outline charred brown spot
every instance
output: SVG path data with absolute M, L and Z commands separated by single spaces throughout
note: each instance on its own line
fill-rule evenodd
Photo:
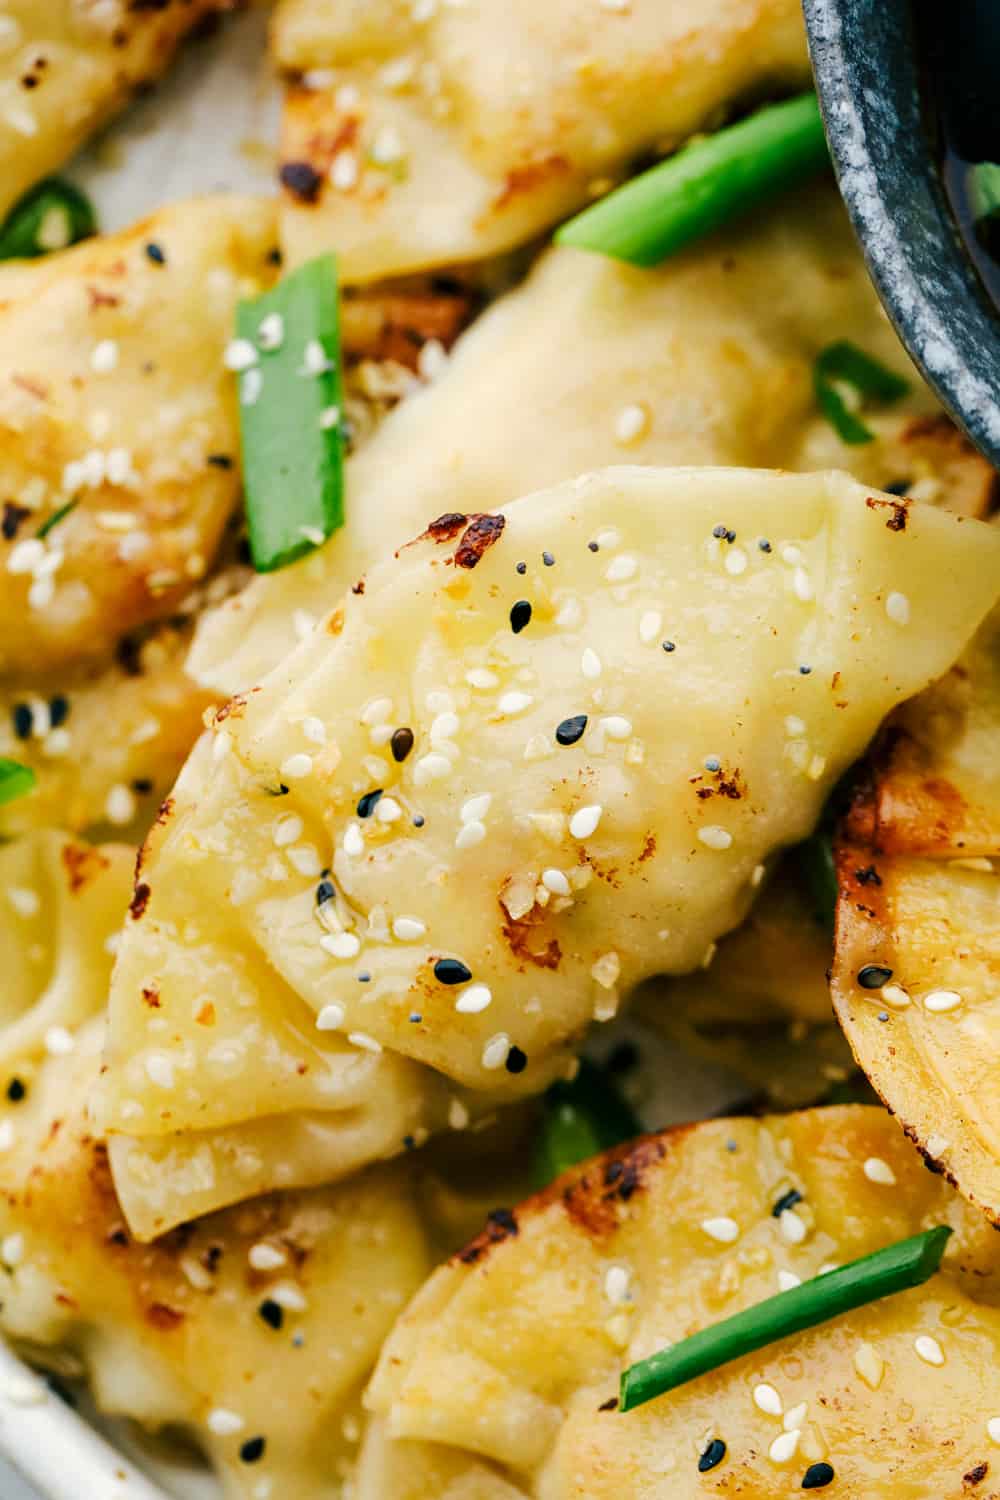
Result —
M 989 1471 L 989 1463 L 984 1461 L 976 1465 L 967 1472 L 963 1477 L 963 1482 L 965 1485 L 974 1486 L 982 1482 L 986 1477 Z
M 869 496 L 866 500 L 866 506 L 871 509 L 888 509 L 891 513 L 885 523 L 888 530 L 899 533 L 905 530 L 908 518 L 909 499 L 904 497 L 897 500 Z
M 90 881 L 95 878 L 110 865 L 108 859 L 95 848 L 85 848 L 79 845 L 68 843 L 61 849 L 61 857 L 67 876 L 71 893 L 76 894 Z
M 365 580 L 362 578 L 352 585 L 352 594 L 359 596 L 365 594 Z
M 488 1214 L 485 1226 L 478 1236 L 458 1254 L 458 1260 L 464 1264 L 474 1264 L 494 1246 L 516 1236 L 519 1231 L 515 1215 L 512 1211 L 501 1208 L 492 1211 Z
M 102 308 L 117 308 L 120 304 L 121 298 L 116 294 L 107 292 L 97 286 L 88 285 L 86 289 L 91 313 Z
M 161 1331 L 173 1331 L 183 1323 L 185 1314 L 181 1311 L 161 1302 L 154 1302 L 145 1309 L 145 1317 L 151 1326 Z
M 623 1210 L 635 1193 L 642 1189 L 647 1173 L 666 1157 L 668 1140 L 680 1138 L 685 1131 L 677 1131 L 668 1136 L 651 1136 L 614 1150 L 588 1165 L 580 1176 L 562 1191 L 562 1201 L 569 1218 L 591 1238 L 607 1238 L 617 1226 Z
M 617 1409 L 619 1404 L 619 1397 L 611 1397 L 600 1405 L 598 1409 L 599 1412 L 613 1411 Z
M 870 885 L 881 886 L 882 882 L 881 878 L 873 864 L 867 866 L 854 871 L 854 878 L 859 885 L 864 886 Z
M 10 377 L 12 383 L 20 389 L 38 399 L 43 401 L 47 399 L 49 394 L 49 387 L 37 377 L 14 373 Z
M 500 905 L 504 915 L 502 930 L 513 956 L 520 961 L 543 969 L 554 970 L 558 968 L 562 955 L 560 944 L 556 938 L 548 936 L 546 931 L 542 931 L 547 922 L 546 911 L 535 906 L 521 917 L 510 918 L 501 900 Z
M 241 717 L 245 711 L 247 700 L 247 693 L 238 693 L 223 704 L 215 711 L 213 722 L 217 725 L 223 723 L 228 719 Z
M 465 569 L 474 569 L 487 550 L 498 541 L 504 529 L 506 520 L 503 515 L 480 514 L 470 518 L 470 522 L 463 535 L 454 556 L 455 565 Z
M 639 862 L 642 863 L 654 856 L 657 848 L 657 840 L 655 835 L 651 833 L 646 835 L 644 842 L 643 848 L 639 856 Z
M 195 1020 L 197 1024 L 205 1026 L 214 1025 L 216 1020 L 216 1010 L 214 1004 L 210 1001 L 205 1001 L 195 1016 Z
M 439 544 L 452 540 L 467 524 L 469 517 L 464 514 L 456 513 L 445 513 L 432 521 L 417 540 L 429 540 Z
M 140 882 L 135 888 L 133 896 L 129 906 L 129 913 L 132 920 L 139 920 L 145 914 L 151 894 L 151 889 L 148 883 Z
M 162 1004 L 159 991 L 157 987 L 151 985 L 142 987 L 142 996 L 145 1004 L 151 1008 L 160 1008 Z
M 567 157 L 557 154 L 551 154 L 536 162 L 513 168 L 506 173 L 501 191 L 494 201 L 494 208 L 498 210 L 506 207 L 517 197 L 533 190 L 552 178 L 567 173 L 571 167 Z

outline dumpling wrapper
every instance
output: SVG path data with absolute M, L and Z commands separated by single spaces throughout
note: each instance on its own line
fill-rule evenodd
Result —
M 418 532 L 432 514 L 490 509 L 577 473 L 623 461 L 651 464 L 727 464 L 812 470 L 841 467 L 876 488 L 917 485 L 918 494 L 979 515 L 995 495 L 997 476 L 943 416 L 910 365 L 878 304 L 836 191 L 826 185 L 797 195 L 652 270 L 638 270 L 570 249 L 547 252 L 520 289 L 499 300 L 459 342 L 446 369 L 430 389 L 403 402 L 367 447 L 347 462 L 345 527 L 309 559 L 261 579 L 204 619 L 192 650 L 191 672 L 206 685 L 229 694 L 255 685 L 384 551 L 388 541 Z M 876 441 L 856 447 L 843 444 L 816 408 L 812 363 L 825 345 L 844 337 L 912 381 L 910 394 L 891 408 L 864 413 Z
M 991 1371 L 1000 1357 L 1000 1256 L 992 1227 L 919 1162 L 893 1121 L 882 1110 L 853 1106 L 754 1120 L 719 1120 L 651 1136 L 577 1168 L 508 1217 L 508 1234 L 485 1233 L 429 1279 L 389 1337 L 365 1401 L 375 1415 L 359 1468 L 357 1500 L 627 1500 L 682 1500 L 738 1494 L 748 1500 L 798 1495 L 809 1466 L 825 1460 L 835 1471 L 829 1494 L 931 1500 L 964 1495 L 992 1468 L 995 1450 L 986 1426 L 997 1414 Z M 779 1272 L 804 1279 L 943 1222 L 954 1228 L 940 1271 L 925 1285 L 870 1304 L 719 1368 L 628 1414 L 614 1410 L 619 1374 L 628 1364 L 780 1291 Z M 713 1438 L 726 1444 L 721 1464 L 699 1473 L 698 1460 Z M 776 1391 L 781 1412 L 769 1416 L 752 1398 L 761 1382 Z M 769 1452 L 784 1428 L 800 1434 L 784 1461 Z M 773 1209 L 792 1188 L 803 1194 L 787 1224 Z M 925 1363 L 916 1347 L 925 1337 L 941 1348 L 943 1363 Z
M 954 669 L 893 719 L 873 757 L 870 774 L 847 823 L 838 857 L 841 884 L 833 990 L 836 1010 L 860 1065 L 931 1164 L 995 1221 L 1000 1223 L 1000 1127 L 996 1107 L 996 1081 L 1000 1064 L 1000 778 L 996 750 L 1000 728 L 1000 612 L 994 610 Z M 889 984 L 866 990 L 857 979 L 866 964 L 891 968 Z
M 114 977 L 102 1120 L 111 1133 L 116 1182 L 133 1229 L 148 1235 L 184 1216 L 183 1161 L 199 1157 L 200 1210 L 240 1186 L 214 1166 L 208 1132 L 227 1131 L 230 1151 L 264 1133 L 244 1194 L 297 1178 L 266 1141 L 289 1117 L 324 1118 L 329 1150 L 306 1167 L 327 1178 L 403 1147 L 402 1135 L 440 1129 L 454 1106 L 535 1092 L 564 1071 L 588 1022 L 613 1016 L 623 995 L 649 975 L 697 970 L 712 942 L 746 915 L 764 859 L 811 830 L 832 783 L 861 752 L 887 711 L 945 670 L 1000 591 L 1000 536 L 980 523 L 915 505 L 904 533 L 885 528 L 881 500 L 843 474 L 797 476 L 758 471 L 621 469 L 589 475 L 486 516 L 447 516 L 378 567 L 261 688 L 226 705 L 191 758 L 145 851 Z M 432 966 L 443 957 L 467 964 L 470 983 L 439 983 Z M 584 714 L 588 723 L 574 744 L 557 743 L 557 726 Z M 909 601 L 910 623 L 897 623 L 886 604 L 897 594 Z M 397 762 L 391 736 L 408 727 L 414 747 Z M 322 871 L 330 866 L 337 896 L 320 904 Z
M 283 0 L 274 17 L 273 50 L 279 66 L 291 75 L 282 141 L 283 245 L 293 265 L 335 248 L 347 281 L 368 281 L 424 267 L 481 259 L 527 242 L 585 203 L 644 156 L 673 148 L 697 130 L 713 127 L 732 103 L 809 86 L 809 70 L 801 17 L 794 0 L 701 0 L 696 9 L 684 0 L 632 0 L 626 10 L 572 0 L 480 0 L 474 5 L 415 6 L 406 0 L 363 0 L 332 6 L 325 0 Z
M 95 4 L 90 0 L 5 0 L 0 60 L 0 218 L 33 183 L 62 166 L 96 129 L 126 104 L 135 93 L 161 75 L 183 37 L 212 14 L 232 8 L 230 0 L 167 0 L 145 5 L 123 0 Z

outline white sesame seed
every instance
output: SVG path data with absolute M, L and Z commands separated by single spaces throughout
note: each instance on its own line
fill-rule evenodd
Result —
M 36 915 L 40 908 L 40 899 L 38 893 L 33 889 L 21 887 L 8 887 L 6 894 L 10 904 L 19 916 L 26 918 Z
M 591 977 L 603 988 L 609 990 L 613 989 L 619 979 L 621 966 L 618 953 L 612 950 L 599 956 L 592 965 L 590 971 Z
M 341 418 L 341 412 L 339 407 L 335 405 L 331 405 L 322 410 L 319 417 L 319 426 L 322 431 L 329 431 L 334 429 L 339 426 Z
M 932 1157 L 937 1158 L 943 1155 L 950 1147 L 950 1141 L 946 1137 L 939 1134 L 932 1134 L 927 1137 L 926 1148 Z
M 454 1130 L 463 1130 L 468 1126 L 470 1119 L 469 1111 L 462 1101 L 453 1097 L 449 1104 L 448 1117 L 448 1125 Z
M 862 1342 L 855 1351 L 854 1358 L 854 1365 L 857 1375 L 872 1389 L 877 1389 L 883 1377 L 884 1369 L 884 1361 L 882 1357 L 872 1344 L 868 1342 Z
M 53 601 L 55 590 L 54 581 L 49 576 L 35 580 L 29 588 L 27 598 L 29 606 L 32 610 L 39 611 L 45 610 Z
M 55 204 L 44 213 L 35 237 L 38 248 L 49 251 L 59 250 L 69 246 L 72 236 L 72 225 L 69 213 L 61 204 Z
M 559 628 L 572 629 L 581 623 L 583 616 L 582 606 L 577 598 L 571 597 L 563 602 L 555 618 L 555 623 Z
M 802 553 L 799 547 L 787 543 L 782 545 L 780 551 L 781 559 L 792 567 L 802 562 Z
M 347 147 L 337 152 L 332 162 L 329 173 L 331 184 L 339 191 L 350 191 L 356 184 L 358 180 L 358 159 L 356 153 Z
M 662 631 L 662 614 L 655 610 L 648 610 L 641 615 L 638 628 L 639 637 L 642 643 L 648 644 L 657 639 Z
M 808 1408 L 808 1403 L 804 1401 L 788 1409 L 783 1418 L 783 1426 L 786 1432 L 800 1431 L 806 1419 Z
M 792 1208 L 787 1208 L 780 1214 L 778 1220 L 780 1232 L 787 1243 L 794 1245 L 801 1244 L 805 1239 L 807 1232 L 806 1224 L 799 1214 Z
M 470 848 L 480 843 L 485 839 L 487 831 L 485 824 L 478 821 L 472 821 L 462 825 L 455 839 L 455 848 L 460 849 Z
M 260 1272 L 269 1272 L 284 1266 L 287 1262 L 287 1253 L 282 1249 L 266 1242 L 260 1242 L 251 1246 L 248 1252 L 248 1263 L 253 1270 Z
M 450 775 L 452 767 L 451 762 L 444 754 L 432 752 L 417 760 L 414 766 L 414 783 L 419 786 L 432 781 L 442 779 Z M 511 697 L 524 695 L 511 695 Z
M 450 710 L 437 715 L 430 726 L 429 736 L 432 743 L 445 739 L 451 739 L 457 734 L 460 728 L 460 721 L 457 715 Z
M 123 783 L 117 783 L 110 788 L 105 801 L 105 815 L 108 821 L 116 826 L 123 826 L 131 822 L 136 814 L 136 799 L 130 788 Z
M 290 848 L 287 852 L 287 857 L 297 872 L 307 877 L 313 877 L 319 875 L 322 867 L 322 862 L 316 848 L 311 845 L 301 845 Z
M 326 539 L 325 534 L 319 527 L 308 525 L 299 525 L 298 531 L 312 546 L 317 547 L 321 546 Z
M 732 836 L 727 830 L 718 825 L 706 825 L 698 830 L 697 837 L 706 847 L 716 851 L 724 851 L 731 847 L 733 841 Z
M 0 1122 L 0 1151 L 4 1151 L 8 1150 L 13 1146 L 15 1139 L 15 1134 L 13 1123 L 9 1120 L 4 1120 Z
M 518 690 L 512 690 L 503 694 L 498 701 L 497 707 L 500 714 L 507 716 L 518 715 L 531 706 L 534 700 L 531 695 Z
M 481 1058 L 482 1066 L 488 1070 L 495 1070 L 503 1066 L 510 1052 L 510 1039 L 505 1033 L 499 1033 L 490 1038 L 484 1046 Z
M 452 695 L 449 691 L 441 689 L 435 689 L 428 692 L 425 697 L 426 709 L 434 715 L 454 710 L 454 703 Z
M 560 869 L 550 868 L 542 872 L 541 880 L 544 887 L 554 894 L 564 896 L 571 895 L 571 886 L 566 876 Z
M 272 312 L 264 317 L 259 325 L 257 332 L 257 342 L 260 349 L 269 352 L 279 349 L 284 342 L 285 332 L 285 325 L 283 316 L 277 312 Z
M 924 1334 L 917 1337 L 914 1342 L 914 1348 L 919 1358 L 932 1366 L 942 1366 L 945 1361 L 945 1356 L 940 1344 L 934 1337 Z
M 715 1216 L 701 1221 L 701 1228 L 710 1237 L 720 1243 L 728 1244 L 733 1243 L 739 1238 L 740 1230 L 736 1221 L 727 1216 Z
M 348 1036 L 348 1042 L 359 1048 L 374 1053 L 382 1053 L 382 1044 L 368 1034 L 360 1032 L 350 1032 Z
M 168 1090 L 173 1087 L 174 1079 L 174 1068 L 172 1059 L 164 1053 L 151 1053 L 146 1057 L 144 1066 L 147 1075 L 152 1082 L 162 1088 Z
M 588 838 L 596 831 L 604 809 L 600 804 L 583 806 L 573 814 L 569 822 L 569 831 L 573 838 L 580 840 Z
M 216 1408 L 209 1413 L 206 1419 L 206 1424 L 213 1435 L 222 1437 L 234 1435 L 244 1427 L 244 1419 L 237 1414 L 225 1408 Z
M 896 1009 L 905 1009 L 911 1002 L 911 998 L 906 990 L 900 985 L 893 983 L 881 987 L 880 996 L 885 1003 Z
M 465 679 L 470 686 L 478 690 L 488 690 L 496 687 L 499 683 L 499 679 L 495 673 L 485 668 L 473 668 L 466 672 Z
M 800 1433 L 797 1428 L 790 1431 L 781 1433 L 773 1440 L 768 1450 L 771 1461 L 777 1464 L 787 1463 L 796 1453 L 800 1439 Z
M 320 946 L 328 953 L 337 959 L 346 960 L 355 957 L 360 950 L 361 944 L 360 940 L 354 932 L 341 932 L 332 934 L 326 934 L 320 938 Z
M 637 574 L 639 565 L 636 558 L 628 554 L 621 554 L 612 560 L 605 572 L 605 577 L 608 582 L 615 584 L 629 581 Z
M 381 697 L 370 701 L 361 712 L 360 721 L 367 725 L 382 724 L 393 717 L 393 701 L 387 697 Z
M 301 1289 L 293 1283 L 288 1281 L 284 1281 L 269 1289 L 269 1297 L 285 1310 L 296 1312 L 304 1312 L 308 1306 L 307 1300 Z M 376 1047 L 381 1050 L 380 1046 L 376 1042 Z
M 250 340 L 243 338 L 238 338 L 231 341 L 225 349 L 223 362 L 226 368 L 235 372 L 244 372 L 256 365 L 259 358 L 257 350 Z
M 643 404 L 632 403 L 623 407 L 618 413 L 615 421 L 614 434 L 617 442 L 626 446 L 637 441 L 648 430 L 649 420 L 649 411 Z
M 321 1031 L 332 1031 L 340 1029 L 344 1022 L 346 1013 L 343 1004 L 332 1002 L 323 1006 L 316 1016 L 316 1028 Z
M 343 846 L 344 852 L 350 856 L 360 856 L 364 851 L 364 840 L 359 824 L 351 822 L 344 835 Z
M 811 601 L 814 597 L 814 590 L 812 582 L 806 570 L 800 566 L 795 568 L 793 575 L 793 590 L 797 598 L 803 602 Z
M 440 340 L 432 338 L 426 341 L 420 349 L 417 358 L 417 371 L 422 380 L 429 383 L 435 380 L 442 374 L 449 364 L 449 357 L 446 348 Z
M 23 1260 L 25 1244 L 23 1233 L 13 1233 L 4 1237 L 0 1243 L 0 1258 L 7 1267 L 15 1267 Z
M 779 1287 L 779 1291 L 787 1291 L 801 1285 L 801 1278 L 794 1273 L 786 1269 L 779 1269 L 777 1274 Z
M 590 680 L 594 680 L 600 677 L 602 670 L 602 665 L 598 655 L 591 647 L 586 647 L 582 653 L 581 662 L 581 671 L 584 677 Z
M 612 1304 L 620 1306 L 628 1303 L 631 1278 L 631 1273 L 626 1267 L 619 1265 L 613 1265 L 605 1272 L 604 1283 L 604 1292 L 606 1297 Z
M 249 407 L 255 405 L 261 395 L 263 387 L 263 377 L 261 371 L 257 368 L 252 368 L 243 372 L 241 376 L 239 397 L 241 405 Z
M 481 821 L 487 814 L 492 802 L 492 793 L 482 793 L 467 799 L 463 804 L 460 811 L 460 819 L 463 824 L 475 821 Z
M 464 989 L 455 1002 L 455 1011 L 464 1014 L 478 1014 L 488 1008 L 492 1001 L 492 993 L 487 985 L 480 983 L 475 983 Z
M 825 757 L 818 755 L 813 755 L 810 759 L 806 772 L 808 779 L 815 781 L 820 780 L 825 773 L 826 769 L 826 761 Z
M 780 1395 L 773 1385 L 762 1381 L 753 1389 L 753 1400 L 758 1409 L 768 1415 L 780 1417 L 783 1411 L 783 1405 Z
M 326 743 L 327 735 L 325 726 L 322 720 L 314 716 L 307 716 L 302 722 L 301 726 L 303 734 L 311 743 L 322 745 Z
M 111 339 L 106 339 L 97 343 L 92 351 L 90 361 L 92 370 L 96 373 L 109 373 L 115 370 L 118 364 L 119 354 L 119 348 L 117 342 Z
M 385 824 L 395 823 L 403 817 L 403 809 L 397 800 L 389 796 L 383 796 L 378 803 L 375 810 L 375 820 Z
M 896 1184 L 897 1178 L 892 1168 L 884 1159 L 872 1156 L 866 1159 L 863 1166 L 864 1175 L 870 1182 L 881 1185 L 892 1186 Z
M 807 728 L 805 721 L 799 717 L 794 715 L 788 715 L 784 721 L 786 733 L 789 737 L 796 738 L 805 736 Z
M 399 916 L 392 923 L 392 933 L 399 941 L 415 941 L 424 936 L 427 930 L 426 925 L 422 920 L 411 916 Z
M 272 837 L 274 844 L 278 847 L 285 847 L 298 841 L 303 833 L 304 827 L 302 819 L 294 814 L 288 814 L 278 818 L 273 826 Z
M 950 990 L 937 990 L 929 993 L 925 996 L 923 1001 L 925 1009 L 933 1013 L 944 1013 L 955 1009 L 963 1002 L 960 993 Z
M 311 756 L 303 752 L 299 752 L 292 755 L 281 763 L 280 771 L 283 778 L 292 779 L 298 779 L 308 776 L 313 770 L 313 761 Z
M 994 1443 L 1000 1445 L 1000 1417 L 992 1417 L 987 1422 L 987 1431 L 990 1438 Z
M 758 888 L 763 881 L 766 873 L 766 866 L 762 863 L 755 866 L 750 877 L 750 883 L 753 888 Z
M 601 725 L 608 737 L 614 740 L 626 740 L 631 736 L 633 727 L 631 721 L 624 716 L 612 715 L 601 720 Z
M 333 363 L 319 339 L 312 339 L 306 342 L 303 357 L 303 364 L 299 371 L 300 375 L 307 378 L 314 378 L 329 371 L 333 367 Z
M 24 539 L 16 543 L 9 553 L 6 566 L 9 573 L 16 575 L 35 572 L 38 566 L 44 559 L 46 550 L 43 542 L 33 537 Z
M 885 607 L 888 617 L 895 623 L 902 625 L 908 624 L 910 617 L 910 604 L 906 595 L 897 591 L 893 591 L 886 598 Z

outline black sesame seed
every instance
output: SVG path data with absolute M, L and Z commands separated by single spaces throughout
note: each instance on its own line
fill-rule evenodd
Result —
M 527 1056 L 518 1046 L 512 1045 L 506 1058 L 505 1067 L 508 1072 L 515 1075 L 522 1073 L 527 1065 Z
M 467 982 L 472 979 L 472 974 L 468 967 L 459 960 L 451 958 L 441 958 L 434 964 L 434 975 L 439 982 L 446 985 L 453 985 Z
M 144 247 L 147 258 L 153 263 L 161 266 L 166 264 L 166 254 L 160 245 L 154 242 L 148 242 Z
M 425 825 L 425 817 L 421 814 L 415 814 L 412 820 L 413 826 L 419 829 Z
M 410 1023 L 419 1024 L 422 1020 L 422 1014 L 418 1012 L 411 1012 L 408 1018 Z
M 234 466 L 234 461 L 232 457 L 226 454 L 220 453 L 208 454 L 207 461 L 208 465 L 224 470 L 231 470 Z
M 316 905 L 321 906 L 334 899 L 336 892 L 334 884 L 329 878 L 322 878 L 317 885 L 315 897 Z
M 877 1018 L 880 1023 L 884 1023 L 888 1021 L 889 1017 L 887 1011 L 882 1011 L 877 1014 Z
M 12 1077 L 8 1084 L 6 1091 L 6 1096 L 9 1101 L 13 1103 L 20 1103 L 25 1097 L 27 1092 L 26 1087 L 22 1080 L 17 1077 Z
M 869 990 L 879 989 L 891 980 L 894 971 L 886 966 L 869 964 L 862 967 L 857 973 L 857 982 L 860 987 Z
M 589 717 L 585 714 L 579 714 L 563 720 L 557 727 L 555 731 L 555 737 L 558 743 L 563 746 L 570 746 L 580 740 L 586 729 Z
M 698 1471 L 703 1473 L 712 1469 L 721 1463 L 726 1453 L 726 1445 L 723 1440 L 715 1438 L 710 1441 L 698 1460 Z
M 532 606 L 528 600 L 517 600 L 510 610 L 510 622 L 513 633 L 518 634 L 529 624 L 532 616 Z
M 411 728 L 404 726 L 394 730 L 390 740 L 390 747 L 394 760 L 398 763 L 403 762 L 411 752 L 414 744 L 414 735 Z
M 356 976 L 357 982 L 364 984 L 370 983 L 372 978 L 370 971 L 359 971 Z
M 800 664 L 798 670 L 801 675 L 805 676 L 810 675 L 812 671 L 812 666 L 805 664 Z
M 384 794 L 382 789 L 378 788 L 364 794 L 358 801 L 356 810 L 358 818 L 365 819 L 371 817 Z
M 734 543 L 736 539 L 736 531 L 729 529 L 726 533 L 726 541 L 730 544 Z
M 588 548 L 593 554 L 599 551 L 599 543 L 595 540 L 588 543 Z
M 826 1487 L 832 1482 L 835 1476 L 833 1467 L 824 1460 L 811 1465 L 802 1478 L 801 1489 L 817 1489 Z
M 280 1304 L 268 1297 L 260 1305 L 258 1309 L 259 1315 L 266 1324 L 276 1331 L 281 1329 L 284 1321 L 284 1311 Z
M 13 706 L 12 714 L 14 733 L 18 739 L 24 740 L 30 737 L 33 727 L 33 716 L 30 706 L 25 703 L 18 703 Z
M 555 563 L 555 559 L 553 554 L 547 550 L 542 552 L 542 558 L 543 564 L 547 567 L 552 567 Z
M 132 789 L 139 795 L 149 795 L 153 789 L 153 782 L 148 778 L 143 777 L 133 778 L 131 785 Z
M 266 1439 L 261 1435 L 245 1441 L 240 1448 L 239 1453 L 241 1461 L 248 1464 L 256 1463 L 263 1457 L 266 1446 Z
M 771 1213 L 773 1218 L 780 1218 L 781 1214 L 794 1207 L 803 1200 L 803 1195 L 799 1190 L 792 1188 L 778 1198 L 772 1207 Z
M 772 550 L 772 546 L 768 539 L 764 538 L 760 538 L 757 543 L 758 549 L 764 553 L 770 553 Z
M 308 161 L 290 161 L 282 164 L 279 170 L 279 179 L 294 197 L 302 202 L 309 203 L 316 202 L 322 182 L 321 176 Z
M 676 649 L 675 642 L 668 640 L 664 640 L 662 644 L 662 648 L 666 653 L 671 653 Z
M 403 1142 L 404 1148 L 408 1151 L 415 1149 L 416 1144 L 414 1136 L 410 1134 L 408 1134 L 403 1137 Z
M 518 561 L 515 566 L 516 572 L 520 575 L 524 575 L 527 570 L 527 565 L 525 561 Z
M 726 538 L 728 534 L 728 529 L 726 525 L 720 523 L 714 526 L 712 532 L 713 537 L 720 539 Z
M 715 756 L 708 756 L 704 762 L 704 768 L 708 771 L 713 773 L 718 772 L 721 768 L 721 762 L 719 757 Z

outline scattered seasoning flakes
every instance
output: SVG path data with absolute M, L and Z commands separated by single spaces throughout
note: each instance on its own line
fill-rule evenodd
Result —
M 356 810 L 358 818 L 365 819 L 371 817 L 384 794 L 383 789 L 377 788 L 363 795 L 358 801 Z
M 727 1450 L 725 1442 L 718 1438 L 714 1438 L 708 1444 L 698 1460 L 698 1472 L 702 1473 L 707 1472 L 716 1467 L 723 1461 Z
M 532 616 L 532 607 L 530 601 L 522 599 L 515 602 L 510 611 L 510 622 L 513 633 L 518 634 L 529 624 Z
M 510 1073 L 516 1075 L 521 1073 L 525 1070 L 527 1063 L 527 1056 L 518 1046 L 512 1045 L 507 1056 L 505 1063 L 506 1070 Z
M 262 1320 L 270 1327 L 276 1331 L 281 1330 L 284 1319 L 284 1310 L 278 1302 L 271 1298 L 267 1298 L 259 1306 L 258 1313 Z
M 434 966 L 434 974 L 439 983 L 450 985 L 465 983 L 471 980 L 472 976 L 471 972 L 466 965 L 459 960 L 450 958 L 438 959 Z
M 563 746 L 571 746 L 581 739 L 586 729 L 589 717 L 585 714 L 579 714 L 563 720 L 556 728 L 555 737 L 558 743 Z
M 832 1483 L 835 1476 L 834 1468 L 827 1462 L 821 1461 L 811 1465 L 806 1471 L 801 1484 L 801 1489 L 822 1489 Z
M 880 989 L 892 979 L 893 972 L 891 968 L 885 966 L 869 964 L 862 967 L 857 973 L 857 982 L 860 987 L 869 990 Z
M 240 1448 L 240 1458 L 242 1462 L 249 1464 L 256 1463 L 263 1457 L 266 1447 L 266 1437 L 258 1436 L 246 1441 Z
M 414 744 L 414 735 L 411 728 L 404 726 L 394 730 L 390 740 L 390 747 L 393 758 L 397 763 L 402 763 L 410 753 Z

